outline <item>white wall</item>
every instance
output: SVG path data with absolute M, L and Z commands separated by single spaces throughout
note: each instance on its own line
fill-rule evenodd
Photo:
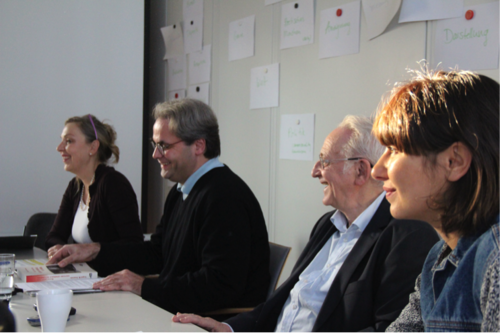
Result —
M 281 7 L 286 0 L 271 6 L 264 6 L 264 0 L 204 0 L 204 45 L 212 44 L 211 104 L 219 119 L 222 147 L 221 159 L 247 182 L 257 196 L 264 212 L 271 240 L 292 247 L 292 253 L 282 277 L 286 278 L 308 239 L 312 227 L 321 215 L 332 208 L 322 206 L 323 186 L 309 175 L 314 162 L 279 160 L 279 123 L 282 114 L 316 113 L 316 126 L 314 157 L 318 155 L 324 139 L 347 114 L 370 115 L 374 113 L 383 94 L 387 92 L 394 83 L 405 78 L 406 68 L 418 68 L 416 62 L 424 58 L 431 59 L 432 55 L 431 43 L 434 26 L 433 22 L 397 24 L 398 13 L 385 33 L 372 41 L 368 41 L 364 14 L 361 19 L 361 31 L 360 54 L 319 60 L 317 31 L 320 11 L 346 3 L 352 0 L 315 0 L 316 35 L 314 44 L 280 51 L 279 46 Z M 279 107 L 259 110 L 249 110 L 250 68 L 271 64 L 279 61 L 281 70 Z M 228 23 L 254 14 L 256 18 L 255 56 L 228 63 Z M 169 25 L 182 20 L 182 0 L 168 0 L 167 21 Z M 499 80 L 498 70 L 480 72 Z M 466 0 L 465 4 L 492 2 L 479 0 L 475 1 Z
M 1 0 L 0 5 L 0 235 L 21 234 L 29 217 L 36 212 L 57 212 L 64 190 L 73 175 L 64 171 L 62 161 L 55 149 L 59 142 L 65 119 L 73 116 L 91 113 L 101 120 L 108 118 L 118 134 L 117 143 L 121 151 L 120 162 L 115 167 L 127 176 L 141 202 L 143 84 L 144 20 L 144 1 L 133 0 Z

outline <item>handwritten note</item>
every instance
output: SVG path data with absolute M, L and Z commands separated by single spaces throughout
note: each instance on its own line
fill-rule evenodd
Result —
M 321 11 L 320 18 L 319 41 L 319 58 L 325 58 L 351 54 L 359 53 L 360 22 L 361 6 L 360 0 L 340 6 Z
M 188 89 L 187 93 L 187 97 L 200 100 L 206 104 L 209 104 L 209 83 L 204 83 L 202 84 L 189 86 Z
M 251 69 L 250 95 L 250 109 L 255 109 L 273 107 L 279 106 L 279 63 L 255 68 Z
M 453 18 L 461 16 L 463 14 L 464 0 L 403 0 L 401 7 L 401 11 L 399 19 L 399 23 L 415 21 L 435 20 Z
M 166 60 L 170 58 L 179 56 L 184 53 L 184 45 L 182 31 L 180 22 L 170 26 L 160 28 L 161 30 L 164 41 L 166 52 L 163 60 Z
M 203 31 L 203 17 L 201 14 L 200 16 L 188 17 L 184 18 L 184 52 L 187 54 L 198 51 L 202 51 Z
M 185 18 L 201 16 L 203 15 L 203 0 L 184 0 L 183 3 L 183 16 L 185 20 Z
M 181 56 L 168 59 L 167 64 L 167 90 L 170 91 L 175 90 L 186 89 L 187 84 L 186 83 L 187 79 L 186 62 L 186 55 Z
M 399 9 L 401 4 L 401 0 L 362 0 L 362 4 L 365 17 L 367 25 L 368 37 L 370 40 L 382 34 L 388 26 L 391 21 Z
M 281 36 L 280 49 L 284 49 L 294 47 L 310 44 L 314 42 L 314 0 L 298 0 L 287 4 L 282 5 L 281 30 Z
M 189 74 L 189 83 L 190 85 L 198 83 L 206 82 L 210 81 L 211 67 L 211 45 L 204 46 L 202 51 L 194 52 L 188 55 L 189 60 L 188 64 Z
M 441 62 L 441 68 L 447 70 L 456 66 L 460 69 L 465 70 L 494 69 L 498 68 L 499 54 L 499 1 L 464 8 L 464 13 L 471 9 L 474 13 L 473 19 L 469 20 L 465 19 L 465 14 L 458 18 L 437 21 L 436 26 L 434 54 L 432 63 L 435 68 Z
M 294 115 L 281 115 L 280 136 L 280 159 L 302 160 L 313 161 L 314 145 L 314 126 L 315 114 L 298 114 Z
M 183 88 L 182 90 L 169 91 L 167 94 L 167 98 L 169 101 L 174 100 L 182 99 L 186 97 L 186 92 Z
M 234 21 L 229 24 L 229 38 L 228 42 L 229 50 L 229 61 L 250 57 L 254 55 L 255 23 L 255 15 L 254 15 L 235 21 Z

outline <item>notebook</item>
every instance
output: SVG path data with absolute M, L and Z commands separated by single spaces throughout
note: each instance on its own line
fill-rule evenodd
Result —
M 0 237 L 0 249 L 32 249 L 34 246 L 35 241 L 37 237 L 36 235 L 32 235 L 30 236 L 4 236 Z

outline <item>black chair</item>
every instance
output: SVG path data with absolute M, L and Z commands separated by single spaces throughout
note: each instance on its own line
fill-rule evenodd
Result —
M 288 247 L 271 242 L 269 242 L 270 250 L 270 282 L 267 297 L 268 300 L 275 290 L 277 286 L 282 272 L 292 247 Z M 237 314 L 253 310 L 253 308 L 227 308 L 206 312 L 201 315 L 212 317 L 214 319 L 221 321 Z
M 34 246 L 46 251 L 45 242 L 46 238 L 48 234 L 51 229 L 54 222 L 57 214 L 53 213 L 36 213 L 30 217 L 24 229 L 24 236 L 37 235 L 37 238 L 35 242 Z

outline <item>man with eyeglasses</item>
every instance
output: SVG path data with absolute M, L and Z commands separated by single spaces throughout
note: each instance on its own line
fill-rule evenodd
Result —
M 209 106 L 200 101 L 187 99 L 157 104 L 152 112 L 155 119 L 152 142 L 154 158 L 160 163 L 162 177 L 177 183 L 166 199 L 163 216 L 150 241 L 139 244 L 88 244 L 66 245 L 48 263 L 58 263 L 62 267 L 73 262 L 89 261 L 98 271 L 101 276 L 110 275 L 94 285 L 94 289 L 130 291 L 171 312 L 179 311 L 200 313 L 230 307 L 253 307 L 266 299 L 269 282 L 269 242 L 263 214 L 256 198 L 245 182 L 219 161 L 220 142 L 217 118 Z M 158 279 L 145 278 L 139 275 L 160 274 Z
M 176 314 L 172 321 L 184 323 L 193 323 L 211 331 L 276 331 L 280 332 L 299 331 L 383 331 L 399 314 L 408 302 L 409 296 L 429 250 L 439 240 L 436 232 L 425 222 L 393 219 L 381 183 L 371 177 L 372 166 L 383 153 L 384 148 L 371 134 L 372 122 L 367 117 L 347 116 L 337 129 L 331 132 L 324 142 L 319 158 L 312 170 L 312 177 L 318 178 L 323 187 L 323 204 L 337 209 L 322 216 L 313 228 L 309 241 L 295 265 L 290 276 L 268 300 L 251 311 L 229 319 L 224 323 L 190 314 Z

